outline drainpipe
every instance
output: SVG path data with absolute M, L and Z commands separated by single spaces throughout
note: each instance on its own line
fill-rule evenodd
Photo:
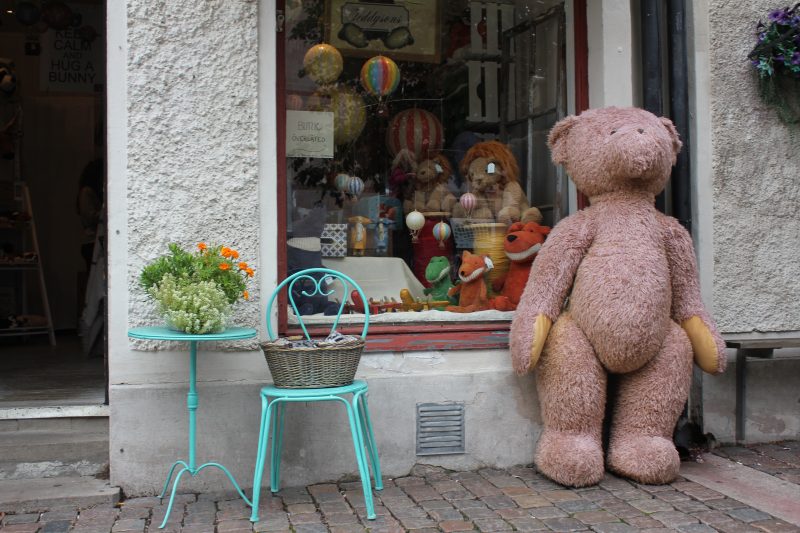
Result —
M 672 192 L 672 215 L 691 233 L 692 229 L 690 167 L 691 154 L 690 147 L 688 76 L 688 69 L 686 43 L 686 9 L 685 0 L 668 0 L 668 38 L 671 61 L 669 65 L 670 73 L 670 114 L 683 142 L 683 146 L 672 172 L 671 182 Z
M 663 85 L 662 52 L 660 0 L 641 0 L 641 41 L 642 75 L 643 108 L 661 117 L 664 113 L 663 100 Z M 665 196 L 663 192 L 656 199 L 656 206 L 659 211 L 665 212 Z
M 692 228 L 691 195 L 691 154 L 690 147 L 688 65 L 686 43 L 686 0 L 667 0 L 668 32 L 668 43 L 670 54 L 669 68 L 670 72 L 669 86 L 671 118 L 683 142 L 683 146 L 671 175 L 672 214 L 691 234 Z M 694 367 L 686 415 L 688 419 L 687 428 L 694 444 L 706 444 L 703 433 L 702 372 Z M 681 435 L 680 430 L 675 436 Z

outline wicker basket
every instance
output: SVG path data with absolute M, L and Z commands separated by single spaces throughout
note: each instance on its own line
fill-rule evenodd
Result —
M 321 347 L 298 347 L 282 346 L 273 342 L 261 343 L 262 348 L 276 387 L 300 389 L 305 388 L 321 388 L 343 386 L 352 384 L 365 343 L 364 339 L 359 338 L 355 341 L 337 343 Z

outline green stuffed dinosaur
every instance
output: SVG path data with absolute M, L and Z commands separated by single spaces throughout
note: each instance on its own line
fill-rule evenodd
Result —
M 425 275 L 427 280 L 432 286 L 424 289 L 424 294 L 431 296 L 432 300 L 439 301 L 452 301 L 453 299 L 448 296 L 448 291 L 453 285 L 450 276 L 451 265 L 447 257 L 441 256 L 436 256 L 431 259 L 426 268 Z

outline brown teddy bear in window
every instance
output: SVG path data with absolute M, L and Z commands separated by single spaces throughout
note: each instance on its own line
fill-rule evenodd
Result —
M 422 161 L 417 165 L 412 187 L 404 202 L 404 209 L 406 213 L 416 210 L 423 212 L 450 212 L 457 199 L 447 188 L 448 181 L 452 174 L 452 168 L 448 160 L 444 155 L 439 154 L 431 158 Z
M 476 206 L 470 215 L 473 219 L 491 219 L 508 224 L 519 221 L 524 211 L 529 208 L 528 200 L 519 182 L 519 168 L 515 158 L 508 146 L 497 141 L 485 141 L 474 145 L 466 153 L 460 165 L 460 170 L 468 182 L 468 189 L 477 199 Z M 462 205 L 458 203 L 453 207 L 452 216 L 456 218 L 464 218 L 467 214 Z

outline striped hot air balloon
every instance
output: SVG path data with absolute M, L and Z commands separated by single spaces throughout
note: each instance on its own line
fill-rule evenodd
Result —
M 353 196 L 357 197 L 363 192 L 365 184 L 361 178 L 356 176 L 351 176 L 348 181 L 347 184 L 346 192 Z
M 444 248 L 444 242 L 450 238 L 452 231 L 450 225 L 443 221 L 439 221 L 433 228 L 432 232 L 434 237 L 439 243 L 439 248 Z
M 443 127 L 435 115 L 427 111 L 415 108 L 402 111 L 394 116 L 390 121 L 387 131 L 386 145 L 393 157 L 403 148 L 410 150 L 420 160 L 426 159 L 434 155 L 442 148 L 444 139 Z
M 369 59 L 363 64 L 360 75 L 361 84 L 368 93 L 376 97 L 382 97 L 387 96 L 393 93 L 399 85 L 400 77 L 400 72 L 396 63 L 391 59 L 385 56 L 379 55 Z

